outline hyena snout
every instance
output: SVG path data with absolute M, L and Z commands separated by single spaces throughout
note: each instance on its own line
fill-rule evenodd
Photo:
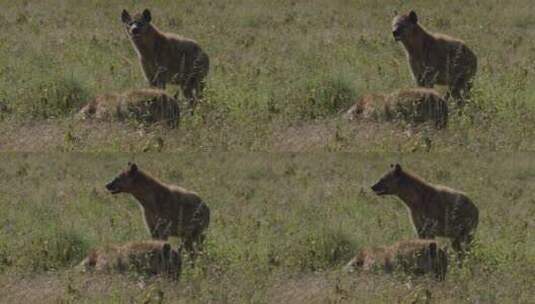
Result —
M 400 41 L 402 38 L 402 30 L 399 28 L 397 28 L 393 30 L 392 33 L 395 40 L 396 41 Z
M 112 194 L 116 194 L 120 192 L 120 190 L 118 186 L 118 181 L 119 180 L 115 179 L 114 180 L 110 182 L 105 185 L 106 189 Z
M 138 38 L 143 35 L 143 30 L 144 32 L 143 26 L 136 23 L 134 23 L 128 27 L 128 31 L 129 35 L 133 38 Z
M 388 193 L 386 192 L 388 192 L 386 188 L 382 182 L 377 182 L 379 183 L 374 184 L 371 188 L 374 193 L 378 195 L 383 195 Z

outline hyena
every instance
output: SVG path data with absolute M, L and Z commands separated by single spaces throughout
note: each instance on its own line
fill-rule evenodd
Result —
M 447 124 L 449 111 L 447 102 L 433 89 L 427 88 L 413 88 L 401 90 L 390 94 L 369 94 L 365 95 L 361 98 L 345 113 L 345 117 L 350 120 L 368 119 L 381 120 L 383 119 L 387 121 L 401 119 L 414 124 L 419 124 L 428 122 L 432 122 L 437 129 L 444 128 Z
M 110 272 L 114 271 L 121 272 L 134 271 L 140 273 L 151 275 L 155 275 L 162 274 L 173 279 L 178 279 L 181 271 L 182 262 L 181 257 L 179 252 L 171 248 L 170 244 L 163 241 L 150 240 L 148 241 L 135 241 L 120 245 L 114 245 L 103 248 L 93 249 L 89 254 L 79 265 L 79 270 L 84 271 Z
M 418 23 L 418 18 L 415 12 L 412 11 L 408 14 L 396 16 L 393 20 L 392 27 L 392 32 L 395 40 L 402 43 L 406 52 L 412 74 L 417 84 L 417 85 L 431 88 L 436 84 L 449 86 L 449 94 L 457 101 L 459 105 L 463 104 L 465 98 L 469 97 L 472 82 L 477 70 L 477 58 L 473 51 L 462 41 L 442 34 L 434 33 L 429 32 Z
M 357 269 L 368 271 L 376 268 L 380 268 L 387 272 L 391 272 L 397 269 L 404 271 L 411 274 L 420 275 L 431 273 L 439 280 L 443 280 L 447 272 L 449 262 L 447 252 L 434 240 L 413 239 L 409 240 L 400 241 L 391 246 L 387 246 L 368 248 L 363 249 L 345 266 L 345 270 L 351 272 Z
M 201 99 L 205 83 L 205 79 L 209 70 L 209 58 L 196 41 L 173 34 L 161 32 L 155 25 L 151 23 L 152 19 L 150 10 L 146 9 L 140 14 L 135 14 L 132 18 L 126 10 L 123 10 L 121 15 L 122 21 L 125 25 L 127 33 L 137 53 L 145 76 L 150 85 L 155 87 L 164 88 L 167 83 L 178 85 L 181 89 L 184 96 L 189 102 L 192 109 L 193 109 L 198 99 Z
M 452 247 L 462 256 L 471 244 L 479 219 L 479 212 L 477 206 L 463 193 L 444 186 L 431 184 L 414 175 L 403 170 L 400 165 L 396 163 L 371 189 L 378 195 L 396 195 L 403 201 L 408 208 L 414 227 L 419 237 L 423 239 L 431 239 L 435 237 L 446 237 L 452 239 Z
M 168 126 L 173 128 L 178 126 L 180 117 L 180 109 L 177 100 L 162 90 L 149 88 L 151 89 L 136 89 L 127 91 L 123 93 L 112 93 L 100 95 L 90 102 L 80 110 L 77 116 L 80 119 L 85 119 L 110 120 L 114 119 L 123 120 L 128 118 L 132 118 L 142 122 L 150 124 L 157 123 L 164 123 Z
M 140 205 L 146 225 L 153 239 L 167 240 L 169 236 L 175 236 L 181 238 L 185 249 L 189 251 L 193 256 L 202 244 L 204 240 L 204 231 L 208 227 L 210 219 L 210 210 L 208 207 L 196 193 L 188 191 L 177 186 L 165 184 L 152 177 L 138 168 L 136 164 L 129 163 L 128 168 L 106 185 L 107 190 L 112 194 L 125 193 L 130 193 L 136 198 Z

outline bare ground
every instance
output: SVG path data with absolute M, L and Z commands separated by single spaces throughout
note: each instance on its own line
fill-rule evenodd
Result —
M 36 152 L 41 151 L 148 151 L 205 150 L 211 147 L 221 147 L 220 143 L 227 146 L 217 149 L 228 150 L 241 150 L 246 146 L 250 150 L 259 150 L 281 152 L 340 151 L 376 151 L 397 149 L 410 150 L 420 144 L 420 129 L 402 127 L 391 123 L 379 123 L 366 121 L 354 122 L 333 119 L 329 120 L 312 121 L 281 127 L 275 127 L 271 134 L 242 142 L 242 138 L 232 136 L 231 130 L 207 131 L 202 136 L 209 137 L 204 140 L 195 134 L 179 129 L 169 129 L 157 126 L 149 128 L 121 122 L 78 121 L 62 122 L 52 121 L 0 123 L 0 151 Z M 432 131 L 437 134 L 441 131 Z

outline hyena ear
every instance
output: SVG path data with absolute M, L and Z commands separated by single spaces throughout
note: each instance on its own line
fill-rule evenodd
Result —
M 412 10 L 409 13 L 409 19 L 412 23 L 417 24 L 418 22 L 417 14 Z
M 131 17 L 129 13 L 127 11 L 123 9 L 121 16 L 121 19 L 123 23 L 127 23 L 131 21 Z
M 135 173 L 133 174 L 137 173 L 138 169 L 137 165 L 135 163 L 129 162 L 128 165 L 129 169 L 129 173 Z
M 397 163 L 394 167 L 394 172 L 397 174 L 401 173 L 402 169 L 402 167 L 398 164 Z
M 394 17 L 398 15 L 398 11 L 397 10 L 393 10 L 392 13 L 392 17 Z
M 149 9 L 145 9 L 142 14 L 145 22 L 150 23 L 151 21 L 151 13 Z

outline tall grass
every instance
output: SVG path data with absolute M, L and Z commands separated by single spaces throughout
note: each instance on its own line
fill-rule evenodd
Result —
M 101 136 L 102 129 L 87 123 L 70 123 L 73 112 L 96 95 L 146 86 L 135 53 L 124 32 L 119 16 L 123 7 L 135 12 L 147 7 L 152 10 L 155 24 L 161 29 L 196 39 L 212 58 L 206 99 L 200 106 L 195 117 L 185 119 L 180 129 L 162 132 L 159 136 L 166 142 L 165 149 L 176 150 L 220 147 L 235 150 L 300 150 L 301 143 L 292 144 L 292 128 L 299 126 L 308 138 L 316 131 L 321 139 L 312 149 L 339 150 L 407 151 L 402 142 L 418 141 L 419 131 L 409 130 L 411 135 L 399 141 L 408 127 L 392 125 L 371 127 L 339 120 L 339 114 L 365 93 L 389 92 L 414 86 L 402 47 L 391 38 L 390 21 L 394 10 L 401 12 L 414 8 L 419 14 L 422 24 L 432 31 L 444 32 L 464 40 L 479 56 L 479 68 L 475 82 L 473 98 L 461 116 L 452 114 L 449 131 L 429 133 L 435 152 L 453 149 L 478 150 L 531 150 L 535 141 L 532 102 L 534 95 L 529 83 L 533 82 L 532 23 L 525 11 L 531 2 L 524 0 L 507 3 L 492 1 L 478 4 L 454 1 L 447 5 L 418 1 L 414 3 L 384 2 L 380 5 L 367 1 L 257 2 L 226 1 L 216 4 L 209 1 L 197 1 L 125 4 L 115 1 L 78 3 L 62 0 L 48 0 L 37 2 L 3 2 L 0 20 L 2 27 L 0 53 L 0 100 L 10 108 L 10 114 L 0 111 L 0 123 L 5 131 L 0 140 L 8 150 L 43 150 L 63 144 L 32 131 L 47 120 L 48 128 L 60 133 L 71 127 L 83 143 L 74 150 L 143 150 L 133 135 L 138 131 L 135 126 L 118 124 L 106 129 L 109 136 Z M 325 134 L 334 134 L 332 121 L 348 140 L 333 145 Z M 277 145 L 281 138 L 289 143 L 283 147 Z M 30 131 L 21 132 L 29 125 L 33 126 Z M 157 128 L 148 128 L 148 132 L 158 132 Z M 168 88 L 173 95 L 177 88 Z
M 272 301 L 300 303 L 325 302 L 343 299 L 349 303 L 362 301 L 383 303 L 432 295 L 433 302 L 450 303 L 481 301 L 495 303 L 530 302 L 535 250 L 535 241 L 530 231 L 533 209 L 532 198 L 534 165 L 529 154 L 425 154 L 407 155 L 330 153 L 326 154 L 288 154 L 182 153 L 178 154 L 132 154 L 0 154 L 0 207 L 5 211 L 0 214 L 0 282 L 4 287 L 0 293 L 5 300 L 53 302 L 76 295 L 77 301 L 122 302 L 160 294 L 169 302 L 190 303 L 268 303 Z M 462 269 L 452 263 L 446 281 L 440 283 L 431 278 L 410 277 L 404 274 L 358 273 L 349 275 L 341 272 L 342 266 L 362 247 L 388 244 L 415 236 L 405 207 L 396 198 L 378 197 L 368 189 L 388 168 L 390 162 L 401 162 L 407 168 L 434 183 L 441 183 L 466 192 L 481 210 L 474 249 Z M 186 262 L 180 283 L 140 277 L 134 274 L 120 275 L 81 274 L 72 269 L 93 247 L 149 238 L 139 208 L 129 195 L 111 196 L 103 186 L 123 168 L 128 160 L 135 160 L 141 168 L 163 180 L 198 192 L 211 208 L 212 214 L 205 251 L 193 268 Z

